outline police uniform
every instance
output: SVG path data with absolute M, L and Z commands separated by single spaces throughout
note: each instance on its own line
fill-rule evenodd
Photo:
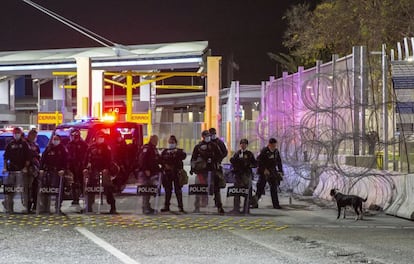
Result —
M 283 171 L 281 159 L 278 149 L 276 149 L 273 151 L 268 147 L 263 148 L 257 158 L 258 164 L 258 169 L 259 179 L 257 183 L 257 190 L 256 194 L 257 200 L 259 200 L 265 189 L 266 182 L 268 182 L 270 186 L 271 197 L 273 206 L 276 210 L 280 208 L 277 189 L 282 179 L 280 174 L 283 174 Z M 270 174 L 266 175 L 266 168 L 269 173 Z
M 157 174 L 161 172 L 160 165 L 159 167 L 161 161 L 160 156 L 157 149 L 155 145 L 151 141 L 143 146 L 142 150 L 139 154 L 138 163 L 139 161 L 139 171 L 140 169 L 139 178 L 139 184 L 144 185 L 153 185 L 153 177 L 157 175 Z M 152 214 L 156 211 L 151 207 L 150 202 L 150 195 L 142 195 L 143 201 L 142 209 L 144 214 Z M 145 174 L 149 171 L 149 175 Z
M 129 162 L 128 164 L 129 155 L 128 151 L 129 151 L 128 147 L 125 141 L 122 137 L 120 133 L 117 136 L 116 140 L 111 146 L 112 151 L 113 155 L 113 160 L 119 168 L 119 170 L 117 173 L 116 177 L 113 182 L 115 186 L 118 190 L 121 190 L 123 185 L 125 185 L 128 179 L 129 172 L 128 169 Z
M 27 142 L 23 138 L 21 133 L 21 138 L 17 139 L 12 139 L 6 147 L 4 154 L 4 161 L 5 167 L 3 168 L 9 172 L 8 177 L 5 177 L 4 184 L 9 185 L 14 187 L 18 185 L 24 186 L 23 201 L 25 207 L 29 210 L 28 205 L 29 196 L 28 189 L 28 183 L 26 178 L 23 174 L 23 170 L 25 170 L 30 163 L 30 153 L 29 148 Z M 3 204 L 7 213 L 13 213 L 14 209 L 13 198 L 15 193 L 7 193 L 5 196 L 5 200 Z
M 211 176 L 212 182 L 210 182 L 211 189 L 209 191 L 214 193 L 215 204 L 218 209 L 218 213 L 225 213 L 222 206 L 219 183 L 219 178 L 217 174 L 223 155 L 216 143 L 211 142 L 206 142 L 206 140 L 210 135 L 208 131 L 203 131 L 202 135 L 204 139 L 196 145 L 193 150 L 191 161 L 191 173 L 193 172 L 197 173 L 196 183 L 204 184 L 208 184 L 208 173 L 211 172 Z M 195 201 L 195 212 L 199 212 L 199 209 L 201 205 L 201 197 L 197 194 Z M 202 165 L 195 165 L 200 164 Z
M 162 179 L 163 187 L 164 185 L 166 195 L 164 208 L 160 211 L 169 211 L 170 202 L 172 194 L 172 189 L 174 184 L 174 189 L 176 196 L 180 212 L 184 212 L 183 205 L 182 190 L 182 186 L 180 186 L 178 174 L 181 169 L 183 169 L 183 161 L 186 157 L 186 153 L 182 149 L 178 148 L 172 148 L 170 149 L 164 149 L 161 154 L 161 160 L 163 171 L 164 171 Z
M 69 164 L 69 169 L 73 175 L 73 182 L 71 187 L 72 191 L 72 200 L 73 198 L 72 204 L 79 204 L 79 198 L 84 189 L 84 184 L 83 173 L 82 171 L 86 164 L 84 164 L 86 155 L 88 149 L 88 145 L 80 136 L 80 134 L 78 138 L 78 134 L 79 130 L 71 133 L 75 137 L 67 144 L 67 148 L 69 156 L 68 160 Z
M 28 172 L 30 179 L 32 182 L 30 190 L 30 199 L 29 210 L 36 210 L 37 203 L 38 189 L 40 185 L 40 179 L 39 175 L 40 165 L 40 149 L 38 144 L 34 141 L 29 141 L 28 139 L 27 143 L 31 154 L 31 159 L 29 167 Z
M 40 188 L 57 188 L 61 187 L 59 190 L 59 194 L 57 194 L 56 198 L 55 209 L 59 213 L 62 200 L 63 184 L 63 178 L 63 174 L 59 176 L 59 172 L 67 170 L 67 166 L 68 156 L 67 149 L 60 143 L 57 145 L 50 144 L 45 150 L 42 155 L 40 169 L 43 172 L 40 176 Z M 48 213 L 50 205 L 50 196 L 46 194 L 40 194 L 40 205 L 39 212 L 44 212 Z
M 114 187 L 110 178 L 109 171 L 112 161 L 111 152 L 111 148 L 104 142 L 99 143 L 95 142 L 91 145 L 90 145 L 87 151 L 86 159 L 85 163 L 87 166 L 89 174 L 86 187 L 91 188 L 98 187 L 100 180 L 100 176 L 102 181 L 103 191 L 106 197 L 107 202 L 111 207 L 109 213 L 113 214 L 117 213 L 116 209 L 114 193 Z M 91 192 L 87 194 L 87 208 L 88 212 L 92 212 L 92 206 L 94 202 L 95 198 L 95 193 Z
M 245 198 L 244 203 L 243 212 L 246 213 L 248 212 L 248 208 L 249 206 L 248 201 L 250 201 L 252 194 L 251 182 L 253 174 L 252 173 L 252 168 L 256 166 L 256 160 L 253 153 L 246 149 L 239 149 L 233 156 L 230 160 L 233 168 L 233 172 L 235 175 L 235 180 L 234 187 L 243 188 L 249 188 L 249 194 L 248 198 Z M 233 212 L 238 213 L 240 212 L 240 196 L 234 196 L 234 203 Z M 240 143 L 245 142 L 244 140 Z

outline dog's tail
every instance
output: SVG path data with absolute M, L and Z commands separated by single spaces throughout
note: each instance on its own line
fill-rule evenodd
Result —
M 368 198 L 368 196 L 364 199 L 361 200 L 364 202 L 366 202 Z

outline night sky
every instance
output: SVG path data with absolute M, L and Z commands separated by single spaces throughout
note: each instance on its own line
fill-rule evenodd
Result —
M 240 80 L 242 84 L 258 84 L 276 73 L 276 63 L 268 58 L 266 52 L 286 52 L 282 46 L 281 39 L 285 27 L 282 17 L 286 9 L 291 5 L 304 1 L 296 0 L 292 1 L 284 0 L 210 0 L 206 1 L 170 0 L 33 0 L 38 4 L 65 17 L 114 42 L 126 45 L 205 40 L 209 41 L 209 45 L 213 55 L 223 56 L 223 69 L 232 56 L 240 68 L 234 72 L 234 79 Z M 90 47 L 101 46 L 93 41 L 20 0 L 1 0 L 0 29 L 0 51 L 15 50 Z

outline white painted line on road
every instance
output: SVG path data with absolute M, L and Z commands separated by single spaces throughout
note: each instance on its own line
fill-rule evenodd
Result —
M 140 263 L 131 258 L 113 246 L 97 236 L 96 235 L 85 228 L 81 227 L 75 227 L 75 231 L 76 230 L 83 235 L 99 246 L 107 251 L 117 258 L 123 263 L 128 264 L 140 264 Z
M 287 257 L 292 260 L 295 260 L 295 263 L 309 263 L 309 260 L 305 260 L 298 257 L 296 253 L 292 253 L 285 250 L 282 250 L 274 247 L 261 241 L 259 241 L 253 238 L 246 235 L 240 233 L 236 231 L 228 231 L 231 233 L 235 235 L 251 242 L 259 245 L 272 251 L 277 253 L 278 256 L 283 256 Z
M 388 226 L 382 225 L 384 226 L 378 225 L 376 226 L 375 227 L 375 228 L 384 229 L 396 229 L 399 227 L 393 226 Z

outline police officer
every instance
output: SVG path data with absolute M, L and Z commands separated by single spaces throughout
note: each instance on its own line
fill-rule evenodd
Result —
M 30 193 L 30 200 L 28 208 L 34 211 L 36 210 L 37 203 L 38 189 L 40 185 L 39 183 L 40 157 L 40 150 L 39 146 L 36 142 L 37 134 L 37 130 L 33 129 L 28 132 L 27 141 L 31 155 L 31 159 L 30 164 L 28 170 L 28 175 L 29 179 L 32 183 L 29 193 Z
M 253 153 L 247 149 L 248 143 L 248 139 L 240 139 L 240 148 L 233 156 L 230 160 L 233 167 L 233 171 L 235 174 L 235 180 L 234 187 L 245 188 L 249 189 L 249 196 L 245 198 L 244 202 L 243 213 L 249 213 L 249 200 L 251 199 L 252 193 L 251 182 L 253 174 L 252 173 L 252 168 L 256 167 L 257 163 Z M 234 206 L 231 212 L 236 214 L 240 214 L 240 196 L 234 196 Z
M 13 128 L 13 138 L 6 147 L 4 154 L 4 160 L 3 175 L 7 172 L 9 173 L 5 179 L 3 184 L 14 187 L 18 185 L 23 185 L 24 189 L 23 198 L 24 207 L 28 207 L 29 194 L 28 193 L 28 182 L 26 178 L 23 174 L 26 174 L 28 171 L 28 167 L 30 164 L 30 157 L 31 157 L 29 149 L 27 142 L 23 139 L 23 131 L 19 127 Z M 5 201 L 3 201 L 3 206 L 5 207 L 6 213 L 13 213 L 14 209 L 13 198 L 15 193 L 11 192 L 5 195 Z M 25 208 L 28 210 L 30 208 Z
M 139 176 L 139 182 L 144 185 L 153 185 L 153 180 L 161 171 L 160 164 L 161 160 L 160 156 L 156 147 L 158 144 L 159 139 L 157 135 L 152 135 L 148 143 L 143 146 L 138 159 L 140 171 Z M 142 195 L 143 202 L 142 209 L 144 214 L 154 214 L 156 211 L 151 207 L 150 202 L 150 195 Z
M 219 148 L 222 154 L 220 162 L 220 165 L 222 161 L 226 156 L 227 158 L 228 152 L 227 147 L 226 147 L 224 142 L 217 136 L 217 132 L 215 128 L 211 128 L 210 127 L 209 132 L 211 136 L 211 142 L 216 143 Z
M 220 187 L 223 188 L 226 186 L 226 182 L 224 176 L 223 168 L 221 164 L 223 160 L 223 159 L 227 157 L 228 153 L 227 147 L 226 147 L 224 142 L 217 136 L 217 132 L 215 128 L 211 128 L 210 127 L 209 132 L 211 136 L 211 142 L 217 145 L 220 150 L 222 154 L 222 155 L 219 161 L 219 165 L 216 171 L 216 175 L 219 179 L 221 187 L 220 185 Z
M 83 169 L 85 166 L 85 159 L 88 147 L 88 144 L 82 139 L 80 134 L 80 130 L 75 128 L 71 130 L 70 137 L 70 141 L 67 145 L 67 148 L 69 156 L 68 158 L 69 168 L 73 175 L 73 182 L 71 187 L 72 191 L 72 205 L 79 205 L 79 198 L 84 189 Z
M 283 176 L 283 169 L 280 154 L 276 146 L 277 142 L 276 138 L 270 138 L 267 147 L 263 148 L 257 158 L 258 164 L 258 169 L 259 179 L 257 183 L 257 191 L 256 196 L 258 201 L 264 192 L 265 186 L 267 181 L 269 183 L 273 208 L 277 209 L 281 209 L 278 198 L 278 194 L 277 189 Z
M 162 182 L 165 189 L 165 195 L 166 193 L 164 209 L 162 207 L 161 212 L 165 212 L 170 211 L 170 203 L 172 192 L 173 184 L 179 208 L 179 212 L 185 213 L 183 206 L 182 190 L 182 186 L 180 186 L 179 178 L 178 174 L 181 169 L 183 169 L 183 161 L 186 157 L 186 153 L 182 150 L 184 149 L 177 148 L 177 140 L 175 136 L 171 135 L 168 141 L 168 149 L 164 149 L 161 154 L 161 160 L 163 171 Z
M 55 208 L 56 212 L 60 212 L 60 209 L 62 201 L 63 184 L 63 180 L 64 173 L 67 168 L 68 164 L 68 153 L 66 147 L 61 143 L 61 139 L 59 135 L 54 135 L 51 142 L 47 147 L 43 153 L 41 158 L 40 171 L 40 182 L 41 188 L 46 187 L 59 188 L 59 192 L 56 196 Z M 42 212 L 49 212 L 50 196 L 45 194 L 40 194 L 41 206 L 43 208 L 38 208 Z
M 91 145 L 89 147 L 87 151 L 85 164 L 86 163 L 87 167 L 84 171 L 85 175 L 87 175 L 87 187 L 100 187 L 99 183 L 101 179 L 103 186 L 107 202 L 110 206 L 109 214 L 117 214 L 114 193 L 115 190 L 110 177 L 109 170 L 112 162 L 111 149 L 107 143 L 105 142 L 106 134 L 101 131 L 97 131 L 95 138 L 95 142 Z M 94 202 L 95 198 L 95 194 L 91 192 L 87 194 L 87 208 L 88 212 L 92 212 L 92 206 Z
M 219 184 L 219 178 L 217 174 L 217 171 L 223 158 L 223 154 L 217 144 L 211 141 L 211 136 L 210 131 L 206 130 L 202 132 L 202 140 L 194 147 L 191 159 L 191 168 L 190 175 L 194 172 L 198 174 L 195 182 L 211 184 L 210 185 L 214 193 L 215 204 L 218 209 L 218 213 L 223 214 L 224 212 L 222 204 L 221 199 Z M 195 208 L 194 212 L 199 212 L 200 210 L 201 196 L 196 196 L 195 204 Z M 211 177 L 212 182 L 208 183 L 208 175 L 210 171 Z
M 116 131 L 113 138 L 114 140 L 111 146 L 113 156 L 113 160 L 119 168 L 119 172 L 117 173 L 116 177 L 113 181 L 115 187 L 120 191 L 124 188 L 121 187 L 124 186 L 126 183 L 128 179 L 128 165 L 129 154 L 128 152 L 129 150 L 125 140 L 122 136 L 122 134 L 118 131 Z

